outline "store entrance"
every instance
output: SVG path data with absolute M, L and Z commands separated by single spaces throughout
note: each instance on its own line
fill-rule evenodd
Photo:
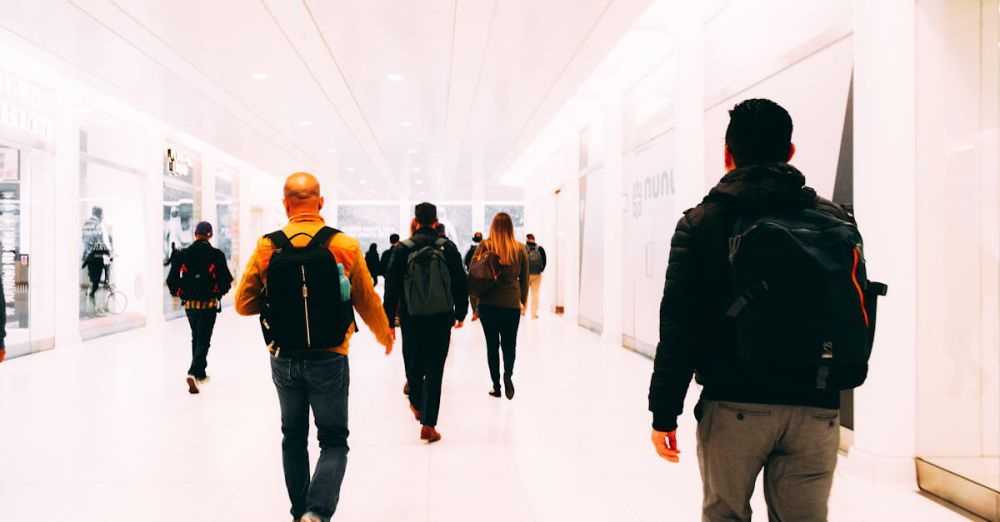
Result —
M 5 343 L 9 358 L 32 352 L 30 332 L 30 306 L 29 289 L 30 257 L 28 251 L 28 222 L 22 216 L 27 217 L 28 186 L 21 181 L 27 179 L 26 170 L 23 166 L 26 162 L 25 153 L 18 149 L 0 145 L 0 276 L 2 280 L 3 306 L 6 331 Z

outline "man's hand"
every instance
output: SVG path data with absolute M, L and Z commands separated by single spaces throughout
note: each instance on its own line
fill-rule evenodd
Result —
M 385 355 L 388 356 L 390 355 L 393 349 L 394 344 L 395 340 L 395 334 L 393 334 L 393 337 L 391 341 L 386 345 L 385 346 Z
M 657 431 L 652 429 L 651 439 L 658 455 L 662 458 L 673 463 L 678 463 L 680 451 L 678 448 L 676 437 L 676 430 L 668 432 Z
M 464 326 L 464 322 L 462 321 L 456 321 L 454 325 L 455 330 L 456 329 L 460 329 Z

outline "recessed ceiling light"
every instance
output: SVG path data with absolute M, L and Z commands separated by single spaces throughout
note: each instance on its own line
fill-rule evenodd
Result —
M 314 123 L 312 121 L 308 120 L 302 120 L 298 123 L 302 126 L 310 126 Z
M 260 81 L 268 79 L 268 75 L 264 73 L 258 73 L 260 72 L 256 73 L 251 73 L 250 76 L 251 79 Z
M 388 79 L 392 81 L 399 82 L 405 80 L 405 76 L 402 74 L 395 73 L 397 74 L 390 74 L 388 75 Z
M 415 154 L 419 153 L 419 150 L 415 148 L 411 148 L 406 151 L 410 154 Z
M 329 150 L 328 148 L 329 153 L 333 154 L 337 154 L 338 153 L 338 149 L 334 148 L 330 148 Z
M 420 185 L 422 185 L 424 183 L 423 180 L 419 179 L 417 180 L 415 180 L 415 184 Z
M 420 167 L 416 167 L 411 170 L 414 172 L 421 172 L 422 169 Z
M 411 121 L 401 121 L 400 124 L 401 127 L 411 127 L 415 124 Z
M 420 196 L 425 196 L 426 194 L 426 192 L 422 191 L 420 192 Z
M 370 191 L 371 194 L 376 194 L 376 190 L 373 189 L 371 190 Z
M 356 170 L 356 168 L 352 167 L 347 167 L 346 171 L 347 170 L 349 172 L 355 172 Z
M 364 179 L 359 180 L 360 184 L 364 185 L 368 182 Z

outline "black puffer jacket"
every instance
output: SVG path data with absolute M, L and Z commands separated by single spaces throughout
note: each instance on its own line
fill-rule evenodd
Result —
M 805 178 L 796 168 L 783 163 L 750 166 L 734 170 L 724 177 L 699 206 L 687 211 L 678 224 L 672 240 L 663 298 L 660 309 L 660 336 L 649 393 L 649 408 L 653 413 L 653 428 L 662 431 L 674 431 L 693 373 L 704 388 L 701 399 L 752 403 L 802 405 L 829 408 L 839 408 L 839 393 L 835 391 L 806 393 L 769 389 L 752 382 L 739 365 L 735 324 L 724 314 L 735 298 L 728 259 L 728 241 L 739 217 L 749 217 L 782 209 L 815 208 L 845 220 L 854 220 L 841 206 L 819 197 L 813 189 L 805 186 Z

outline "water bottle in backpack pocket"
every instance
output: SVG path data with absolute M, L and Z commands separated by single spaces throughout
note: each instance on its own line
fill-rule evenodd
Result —
M 354 321 L 353 308 L 350 297 L 350 283 L 345 274 L 343 265 L 339 264 L 328 246 L 330 241 L 339 231 L 323 226 L 305 247 L 295 247 L 283 232 L 279 231 L 265 236 L 277 247 L 268 264 L 261 323 L 265 341 L 274 352 L 287 354 L 310 350 L 323 350 L 342 346 Z
M 885 285 L 869 281 L 866 272 L 862 237 L 854 224 L 814 209 L 808 209 L 777 216 L 767 216 L 738 221 L 730 243 L 730 261 L 736 298 L 726 315 L 736 320 L 739 356 L 752 377 L 771 387 L 807 390 L 841 390 L 857 387 L 865 381 L 873 342 L 877 298 L 887 292 Z

